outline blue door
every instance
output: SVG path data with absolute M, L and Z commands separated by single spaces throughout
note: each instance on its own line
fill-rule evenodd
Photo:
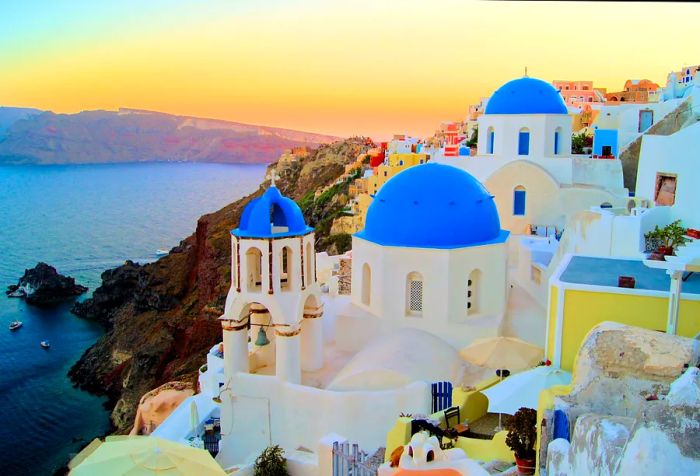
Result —
M 644 132 L 653 125 L 653 111 L 640 111 L 639 122 L 639 132 Z

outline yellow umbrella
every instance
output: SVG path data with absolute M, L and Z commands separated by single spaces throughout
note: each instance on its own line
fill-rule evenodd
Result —
M 159 438 L 147 436 L 131 436 L 124 438 L 109 438 L 70 471 L 70 476 L 86 476 L 90 475 L 109 476 L 148 476 L 152 475 L 165 476 L 193 475 L 202 476 L 225 476 L 226 474 L 206 450 L 194 448 Z
M 533 367 L 543 359 L 543 349 L 532 344 L 513 337 L 498 336 L 496 337 L 484 338 L 475 340 L 472 344 L 462 349 L 459 353 L 464 360 L 479 366 L 496 369 L 506 369 L 512 371 L 518 371 Z

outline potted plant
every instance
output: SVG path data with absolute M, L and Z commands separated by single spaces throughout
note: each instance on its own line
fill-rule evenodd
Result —
M 536 457 L 536 453 L 534 448 L 537 434 L 536 428 L 537 412 L 533 409 L 521 407 L 508 422 L 506 426 L 508 431 L 506 439 L 506 444 L 514 453 L 519 475 L 531 475 L 535 473 Z
M 655 226 L 654 230 L 649 231 L 644 235 L 648 245 L 653 249 L 653 246 L 656 245 L 656 252 L 662 256 L 668 256 L 673 255 L 675 248 L 679 245 L 683 244 L 689 240 L 685 236 L 687 230 L 681 224 L 681 220 L 677 220 L 661 228 Z

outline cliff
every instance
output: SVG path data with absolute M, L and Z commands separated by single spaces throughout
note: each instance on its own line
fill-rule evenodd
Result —
M 0 164 L 54 164 L 113 163 L 151 161 L 172 161 L 234 163 L 271 163 L 286 149 L 330 143 L 338 138 L 324 135 L 277 128 L 127 109 L 116 111 L 87 111 L 75 114 L 58 114 L 12 108 L 0 108 Z
M 230 282 L 230 230 L 237 225 L 243 208 L 253 198 L 259 196 L 268 184 L 264 182 L 256 192 L 214 213 L 202 216 L 198 221 L 195 233 L 184 240 L 166 256 L 153 263 L 144 265 L 128 262 L 118 268 L 103 273 L 101 286 L 95 290 L 93 297 L 75 306 L 74 312 L 81 317 L 98 320 L 105 324 L 107 332 L 99 341 L 86 351 L 69 373 L 72 380 L 83 388 L 94 393 L 107 395 L 114 406 L 112 420 L 118 432 L 128 432 L 133 423 L 136 409 L 142 395 L 168 381 L 194 379 L 207 351 L 221 339 L 221 328 L 217 319 L 222 312 Z M 279 176 L 277 185 L 283 193 L 304 204 L 303 210 L 310 226 L 322 225 L 317 229 L 318 252 L 337 244 L 336 237 L 330 236 L 329 220 L 341 213 L 350 177 L 339 178 L 344 174 L 344 167 L 371 146 L 371 141 L 363 138 L 354 138 L 320 147 L 308 154 L 285 155 L 283 160 L 271 165 Z M 313 191 L 326 188 L 326 193 L 315 197 Z

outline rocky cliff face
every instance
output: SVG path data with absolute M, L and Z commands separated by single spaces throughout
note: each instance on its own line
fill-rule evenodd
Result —
M 221 329 L 217 319 L 222 312 L 230 282 L 230 230 L 236 226 L 245 205 L 267 187 L 267 182 L 254 193 L 218 211 L 200 218 L 195 233 L 184 240 L 166 256 L 153 263 L 142 265 L 131 262 L 102 274 L 103 282 L 91 299 L 75 306 L 74 312 L 81 317 L 99 320 L 105 324 L 107 333 L 81 357 L 68 374 L 75 383 L 92 392 L 107 395 L 114 406 L 112 420 L 118 432 L 128 432 L 134 420 L 135 411 L 141 396 L 150 390 L 168 381 L 194 379 L 208 349 L 221 339 Z M 272 164 L 280 177 L 276 183 L 282 192 L 298 201 L 306 197 L 305 215 L 313 227 L 323 220 L 319 210 L 337 213 L 341 202 L 336 195 L 317 204 L 312 192 L 337 181 L 346 165 L 371 146 L 371 142 L 363 138 L 355 138 L 320 147 L 309 154 L 286 158 L 283 162 Z M 321 244 L 333 245 L 326 228 L 317 232 Z M 343 186 L 348 187 L 345 179 L 336 190 L 341 195 Z
M 338 138 L 325 135 L 224 121 L 171 115 L 153 112 L 125 109 L 117 111 L 87 111 L 76 114 L 55 114 L 51 112 L 4 111 L 0 107 L 0 162 L 13 164 L 100 163 L 153 161 L 177 161 L 231 163 L 271 163 L 286 149 L 329 143 Z

